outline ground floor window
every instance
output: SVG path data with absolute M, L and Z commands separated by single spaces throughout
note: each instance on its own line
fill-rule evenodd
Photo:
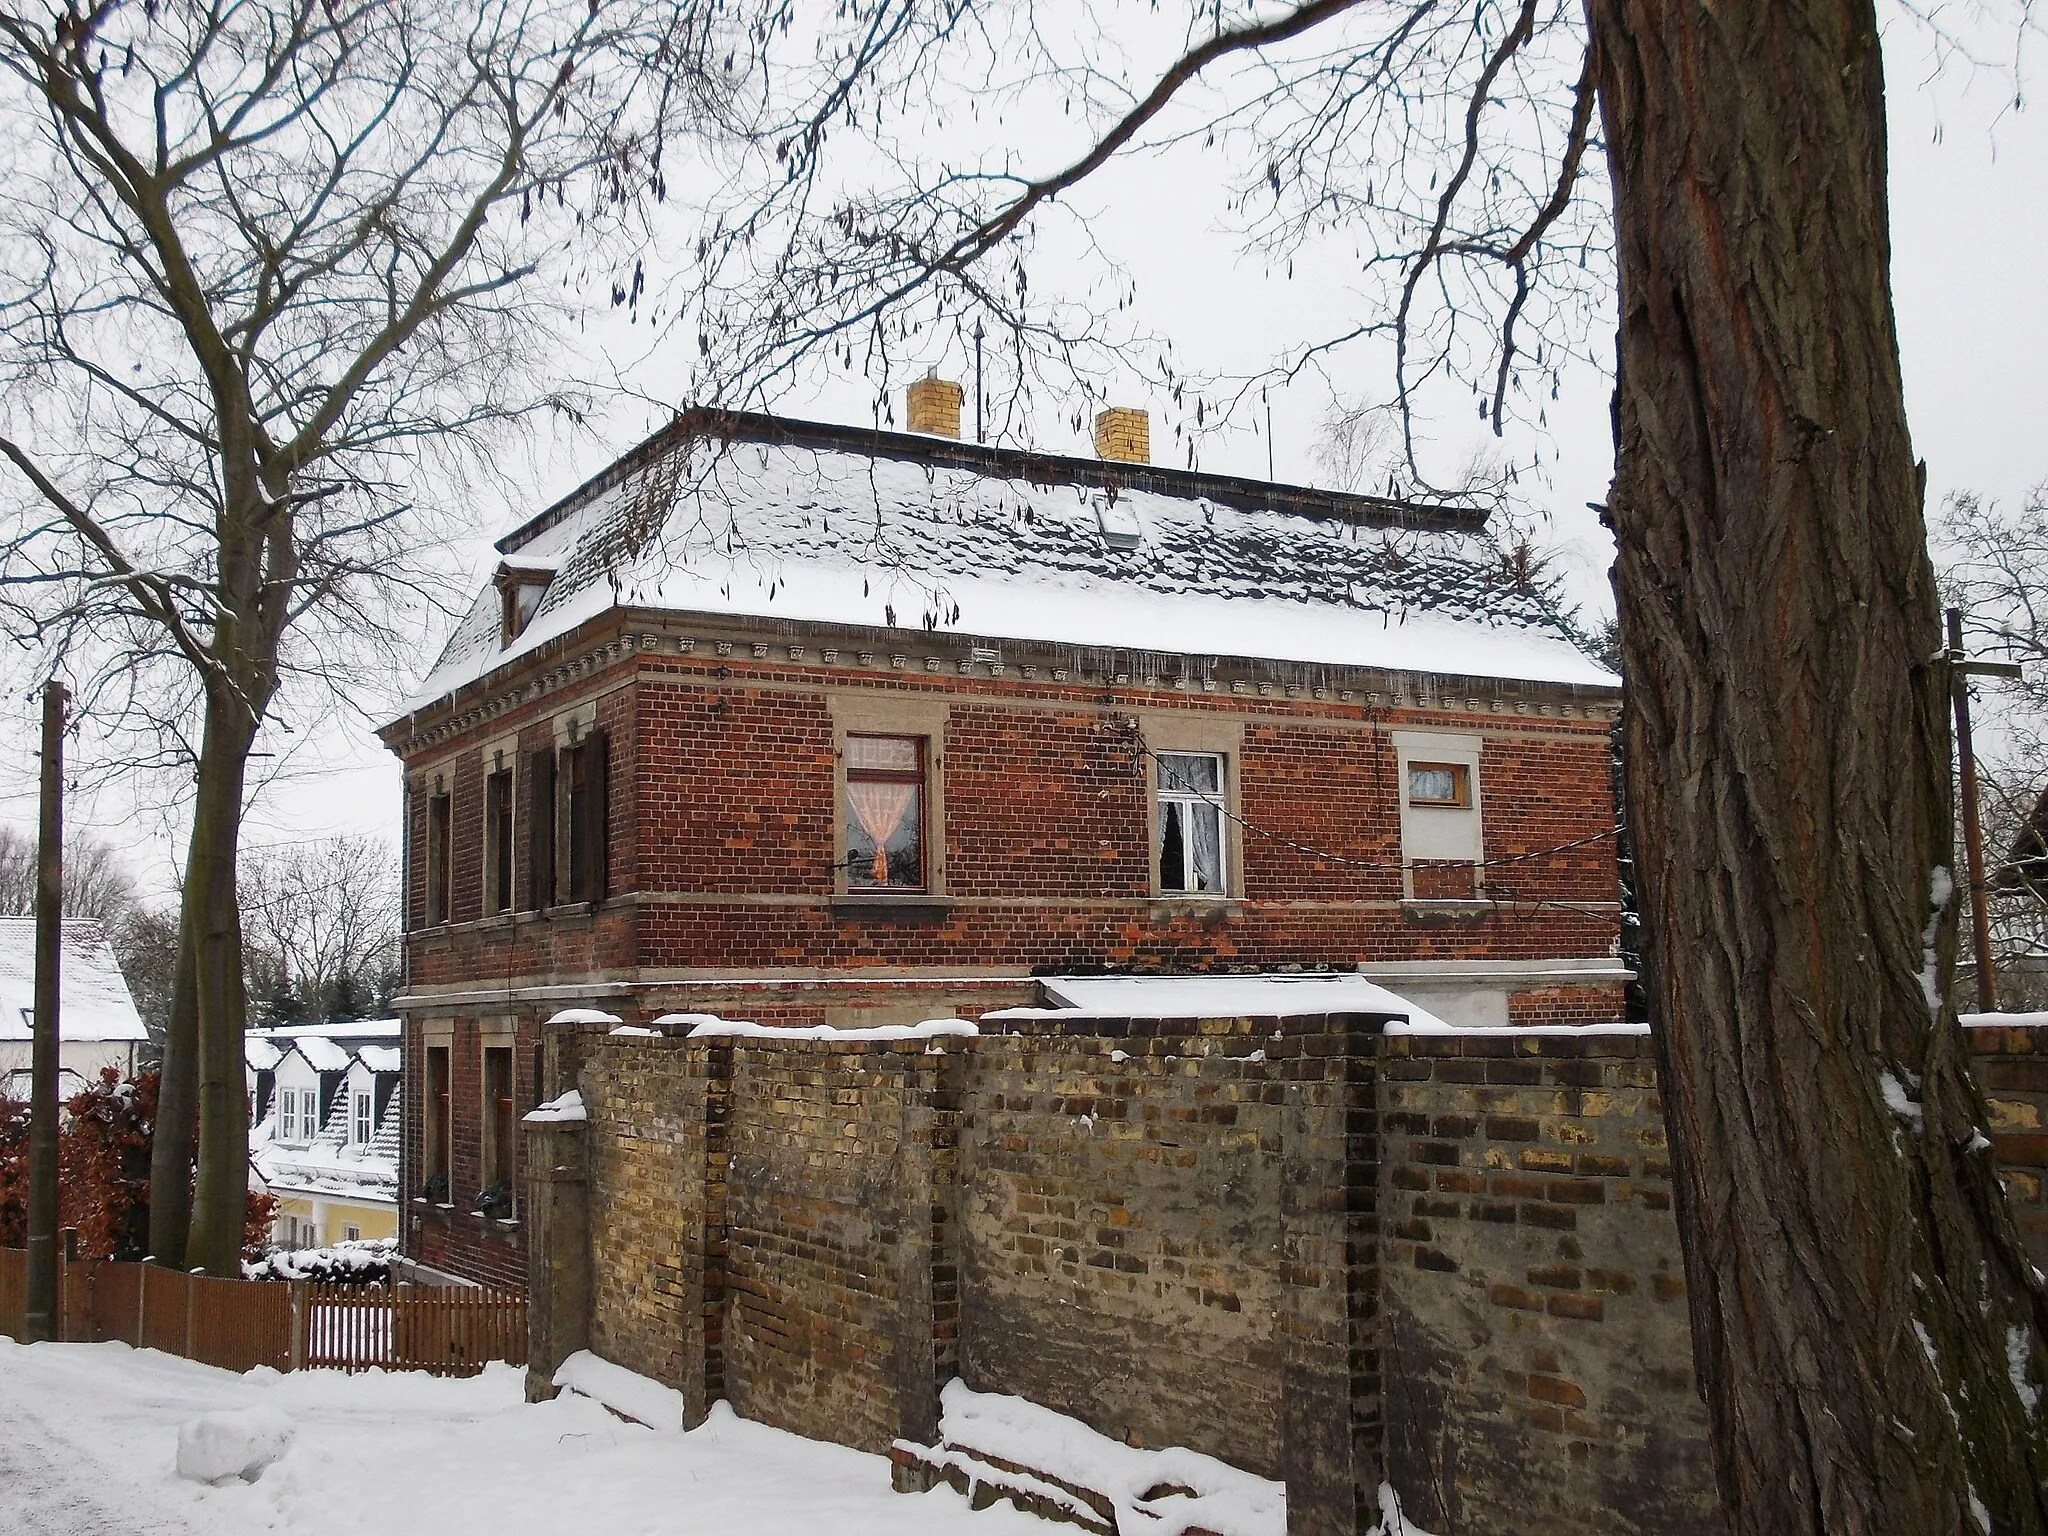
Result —
M 1158 889 L 1163 892 L 1220 894 L 1227 890 L 1222 816 L 1224 758 L 1218 753 L 1159 753 L 1158 758 Z

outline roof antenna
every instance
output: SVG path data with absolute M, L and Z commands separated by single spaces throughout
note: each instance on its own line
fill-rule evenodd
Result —
M 1265 407 L 1266 423 L 1266 433 L 1268 441 L 1269 475 L 1269 483 L 1275 482 L 1277 477 L 1274 465 L 1274 453 L 1272 415 L 1268 390 L 1262 385 L 1262 401 Z
M 978 315 L 972 337 L 975 348 L 975 379 L 976 387 L 975 404 L 976 440 L 979 445 L 985 443 L 983 373 L 983 348 L 984 332 L 981 320 Z

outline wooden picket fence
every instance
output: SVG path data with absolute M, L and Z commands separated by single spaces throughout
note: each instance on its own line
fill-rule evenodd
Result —
M 474 1375 L 493 1359 L 524 1365 L 527 1343 L 526 1301 L 518 1292 L 469 1287 L 347 1286 L 211 1278 L 139 1263 L 68 1259 L 59 1264 L 59 1339 L 80 1342 L 123 1341 L 241 1372 L 263 1364 L 282 1371 L 300 1368 L 415 1370 L 446 1376 Z M 26 1296 L 26 1253 L 0 1247 L 0 1334 L 21 1337 Z

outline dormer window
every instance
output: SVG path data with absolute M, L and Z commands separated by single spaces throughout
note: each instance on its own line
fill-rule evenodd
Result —
M 536 613 L 553 577 L 553 570 L 507 560 L 500 567 L 495 579 L 501 595 L 501 644 L 509 644 L 522 633 Z

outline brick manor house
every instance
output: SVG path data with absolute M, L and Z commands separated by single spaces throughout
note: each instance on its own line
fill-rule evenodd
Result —
M 1150 465 L 1144 412 L 1102 412 L 1093 460 L 961 442 L 958 386 L 932 378 L 911 387 L 907 433 L 694 410 L 498 541 L 499 564 L 385 743 L 405 760 L 407 929 L 400 1224 L 404 1251 L 427 1271 L 522 1285 L 520 1116 L 540 1100 L 543 1025 L 564 1011 L 593 1010 L 635 1023 L 679 1011 L 776 1024 L 859 1026 L 958 1016 L 1056 999 L 1061 976 L 1359 971 L 1457 1025 L 1600 1021 L 1622 1016 L 1609 740 L 1619 692 L 1469 507 L 1414 504 Z

